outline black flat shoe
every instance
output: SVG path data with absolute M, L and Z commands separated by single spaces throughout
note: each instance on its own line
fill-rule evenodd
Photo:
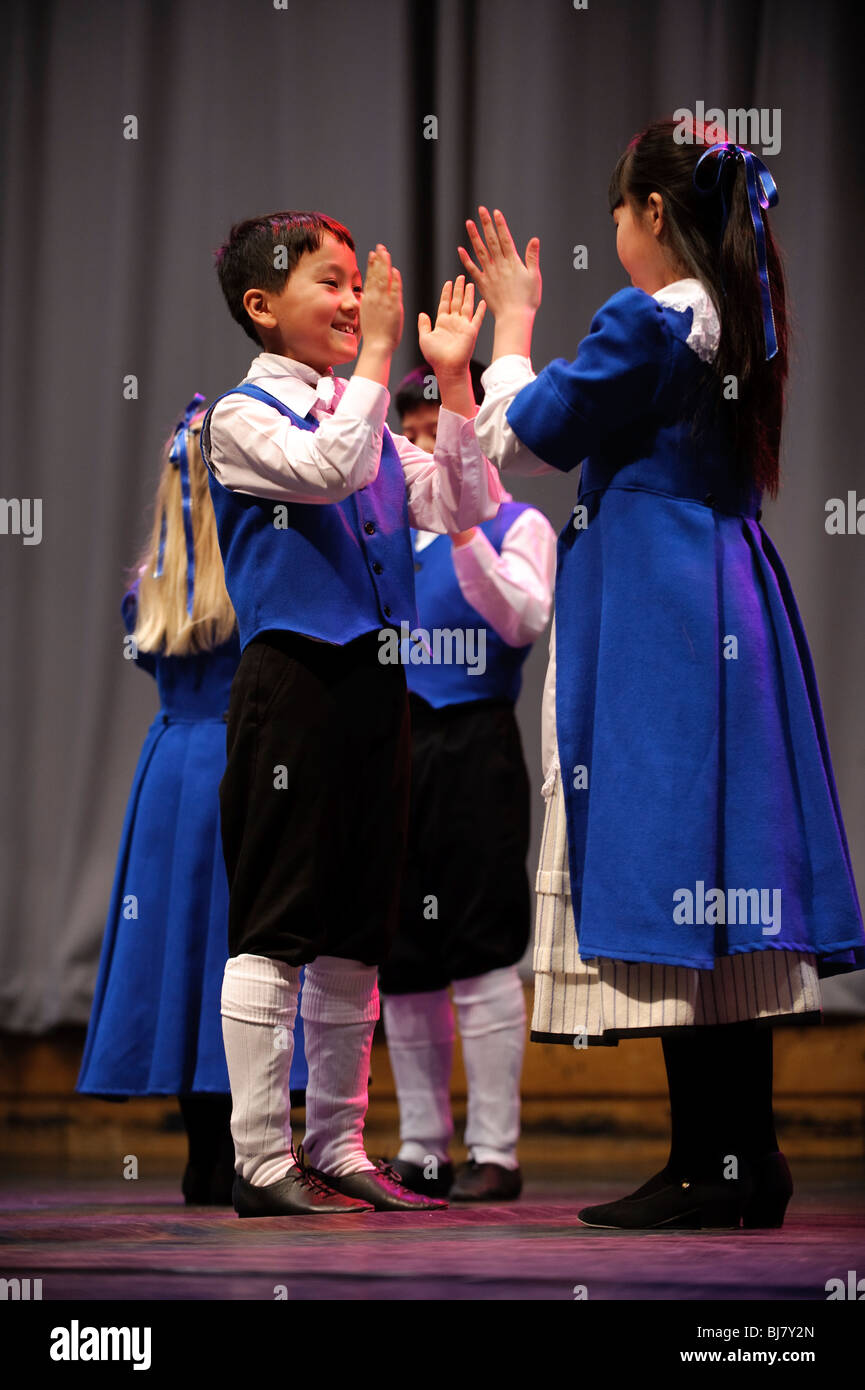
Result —
M 666 1168 L 657 1173 L 633 1193 L 620 1200 L 627 1201 L 645 1198 L 653 1195 L 668 1186 L 675 1183 L 675 1176 Z
M 431 1197 L 447 1197 L 454 1181 L 454 1168 L 452 1162 L 438 1162 L 438 1169 L 436 1177 L 426 1177 L 424 1167 L 407 1160 L 396 1159 L 391 1161 L 385 1160 L 404 1186 L 413 1192 Z
M 494 1163 L 478 1163 L 469 1159 L 458 1171 L 450 1195 L 452 1201 L 482 1201 L 495 1202 L 517 1200 L 523 1187 L 520 1167 L 512 1170 Z
M 765 1155 L 759 1160 L 750 1160 L 748 1170 L 753 1186 L 752 1195 L 743 1203 L 742 1222 L 745 1229 L 776 1229 L 782 1227 L 787 1206 L 793 1193 L 793 1181 L 785 1156 L 779 1151 Z M 675 1183 L 675 1179 L 669 1169 L 665 1168 L 622 1201 L 631 1201 L 652 1196 L 667 1186 Z
M 353 1174 L 339 1178 L 326 1174 L 321 1174 L 322 1178 L 338 1192 L 367 1202 L 379 1211 L 421 1211 L 444 1210 L 448 1205 L 447 1201 L 418 1194 L 403 1184 L 397 1171 L 385 1160 L 378 1160 L 374 1169 Z
M 753 1183 L 747 1178 L 726 1182 L 690 1180 L 672 1181 L 643 1196 L 633 1195 L 615 1202 L 588 1207 L 577 1212 L 584 1225 L 608 1229 L 684 1229 L 739 1228 L 744 1209 L 753 1192 Z M 651 1179 L 644 1187 L 650 1187 L 657 1179 Z
M 783 1225 L 786 1209 L 793 1192 L 793 1180 L 784 1154 L 778 1151 L 752 1162 L 750 1166 L 754 1181 L 754 1192 L 743 1208 L 743 1227 L 750 1229 L 763 1229 L 779 1228 Z
M 233 1199 L 236 1212 L 240 1218 L 295 1215 L 336 1215 L 368 1212 L 373 1209 L 371 1204 L 340 1193 L 307 1169 L 293 1167 L 281 1181 L 257 1188 L 236 1174 L 234 1181 Z

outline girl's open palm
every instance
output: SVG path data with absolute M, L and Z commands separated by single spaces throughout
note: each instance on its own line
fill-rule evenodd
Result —
M 418 324 L 419 346 L 426 360 L 434 371 L 460 371 L 468 366 L 486 309 L 483 299 L 474 310 L 474 285 L 467 283 L 465 275 L 460 275 L 455 282 L 447 281 L 443 287 L 434 328 L 427 313 L 419 313 Z
M 462 245 L 457 249 L 463 265 L 471 276 L 492 312 L 497 318 L 510 310 L 537 310 L 541 302 L 542 283 L 539 267 L 539 239 L 533 236 L 528 243 L 524 262 L 519 255 L 504 217 L 497 209 L 492 219 L 487 208 L 480 206 L 479 211 L 482 233 L 472 220 L 466 222 L 469 238 L 477 259 L 477 265 Z

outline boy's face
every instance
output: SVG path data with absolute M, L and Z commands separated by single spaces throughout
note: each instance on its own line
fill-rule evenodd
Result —
M 248 291 L 266 303 L 265 322 L 257 321 L 257 328 L 265 349 L 303 362 L 324 375 L 332 366 L 353 361 L 357 356 L 360 327 L 359 310 L 362 293 L 362 281 L 354 252 L 330 234 L 325 232 L 320 250 L 302 256 L 280 292 Z M 252 307 L 259 307 L 254 299 Z
M 440 403 L 431 401 L 416 404 L 407 410 L 401 419 L 401 431 L 410 442 L 430 453 L 434 452 Z

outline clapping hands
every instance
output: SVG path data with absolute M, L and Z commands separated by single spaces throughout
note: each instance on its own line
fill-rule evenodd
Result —
M 496 319 L 511 313 L 536 312 L 541 302 L 542 283 L 539 267 L 539 239 L 535 236 L 528 241 L 524 262 L 520 258 L 504 217 L 497 209 L 492 219 L 486 207 L 480 206 L 479 213 L 483 234 L 471 219 L 466 222 L 471 244 L 477 258 L 477 265 L 463 246 L 459 246 L 458 253 L 463 265 L 474 281 Z
M 464 376 L 473 353 L 479 329 L 484 317 L 486 307 L 483 300 L 474 308 L 474 286 L 461 274 L 455 282 L 447 281 L 443 287 L 434 328 L 427 313 L 420 313 L 418 319 L 418 333 L 420 350 L 439 380 L 444 376 Z

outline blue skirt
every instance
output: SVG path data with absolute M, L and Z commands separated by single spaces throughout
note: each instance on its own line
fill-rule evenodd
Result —
M 865 965 L 863 928 L 810 651 L 786 572 L 771 541 L 756 520 L 646 488 L 611 485 L 602 494 L 586 529 L 565 528 L 560 538 L 556 599 L 557 648 L 556 725 L 566 804 L 572 904 L 580 955 L 712 969 L 718 957 L 765 949 L 814 954 L 822 975 Z
M 222 1037 L 220 1003 L 223 973 L 227 955 L 228 889 L 219 828 L 218 785 L 225 767 L 225 722 L 220 718 L 186 721 L 158 715 L 149 729 L 138 763 L 125 818 L 89 1028 L 77 1088 L 78 1093 L 117 1098 L 230 1091 Z M 308 1083 L 299 1010 L 290 1087 L 303 1090 Z

